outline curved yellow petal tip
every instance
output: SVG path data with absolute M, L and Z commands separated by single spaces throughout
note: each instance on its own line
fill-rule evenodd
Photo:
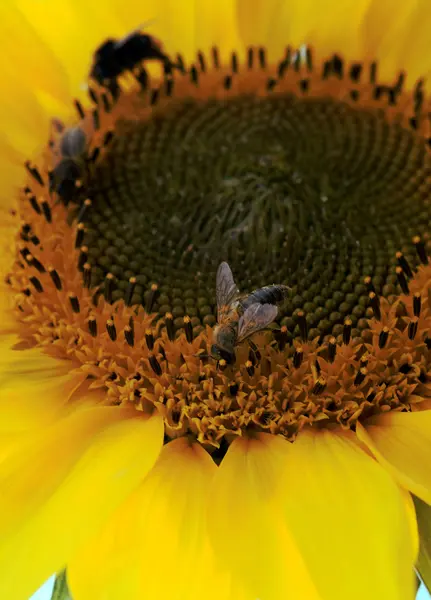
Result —
M 413 566 L 416 556 L 417 540 L 405 499 L 398 486 L 384 469 L 359 447 L 353 435 L 338 435 L 336 431 L 302 431 L 286 456 L 284 475 L 282 503 L 287 524 L 303 556 L 318 591 L 324 600 L 332 598 L 405 600 L 414 598 Z
M 36 2 L 32 0 L 15 0 L 16 5 L 20 12 L 21 17 L 37 36 L 35 43 L 46 54 L 55 58 L 61 66 L 61 73 L 66 83 L 68 94 L 78 95 L 87 76 L 93 52 L 107 37 L 119 36 L 124 34 L 119 21 L 110 8 L 109 3 L 101 3 L 94 0 L 85 1 L 81 0 L 68 0 Z M 22 46 L 28 48 L 27 40 Z
M 3 321 L 3 334 L 0 338 L 0 433 L 21 433 L 38 430 L 42 426 L 48 425 L 58 418 L 61 412 L 67 404 L 70 396 L 85 378 L 86 374 L 75 374 L 71 368 L 71 361 L 55 359 L 47 355 L 41 348 L 19 349 L 20 339 L 16 332 L 4 333 L 5 324 Z M 1 297 L 0 305 L 9 298 L 9 294 L 5 293 Z M 13 323 L 13 314 L 10 319 Z
M 164 446 L 159 458 L 151 471 L 139 487 L 117 510 L 101 532 L 94 537 L 68 564 L 68 577 L 73 595 L 82 600 L 101 598 L 105 600 L 152 598 L 166 597 L 173 600 L 210 598 L 213 592 L 219 597 L 213 562 L 206 538 L 206 513 L 210 483 L 217 469 L 211 458 L 199 445 L 191 444 L 186 439 L 178 439 Z
M 312 600 L 319 598 L 299 552 L 285 524 L 279 507 L 280 497 L 279 483 L 291 445 L 281 438 L 262 433 L 254 439 L 239 438 L 232 443 L 216 474 L 210 495 L 209 516 L 209 527 L 210 537 L 221 566 L 226 569 L 234 564 L 236 574 L 252 597 L 279 599 L 290 597 L 302 597 Z
M 431 410 L 410 413 L 390 412 L 373 418 L 363 426 L 359 425 L 357 429 L 358 438 L 367 445 L 376 457 L 399 482 L 404 487 L 431 505 L 431 472 L 429 468 L 429 463 L 431 459 Z
M 157 417 L 145 418 L 134 409 L 123 409 L 105 406 L 79 410 L 42 432 L 0 464 L 0 484 L 2 491 L 0 498 L 0 597 L 16 600 L 29 597 L 52 573 L 60 570 L 77 550 L 104 524 L 111 515 L 137 487 L 156 461 L 163 442 L 163 422 Z M 43 553 L 39 550 L 43 539 Z
M 67 102 L 70 93 L 67 79 L 58 56 L 45 45 L 29 16 L 19 10 L 17 1 L 3 0 L 0 6 L 0 35 L 1 39 L 8 42 L 7 50 L 0 55 L 0 66 L 2 74 L 1 85 L 7 84 L 7 90 L 3 89 L 1 96 L 13 94 L 15 90 L 15 86 L 21 82 L 30 90 L 43 90 L 59 101 Z M 46 17 L 48 13 L 47 8 L 48 3 L 33 2 L 39 12 Z

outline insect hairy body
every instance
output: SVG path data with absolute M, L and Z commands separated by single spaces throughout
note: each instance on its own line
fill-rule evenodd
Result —
M 156 60 L 161 63 L 165 74 L 169 74 L 174 66 L 170 59 L 164 51 L 162 43 L 154 37 L 141 31 L 142 27 L 134 30 L 124 37 L 120 39 L 109 38 L 97 48 L 94 54 L 93 62 L 90 72 L 90 77 L 99 84 L 110 89 L 114 97 L 118 95 L 119 89 L 117 79 L 127 71 L 134 73 L 141 85 L 145 86 L 147 82 L 147 73 L 142 63 L 147 60 Z
M 227 262 L 222 262 L 218 269 L 216 278 L 217 324 L 214 329 L 211 353 L 216 360 L 224 359 L 227 364 L 234 364 L 236 357 L 234 347 L 255 333 L 266 328 L 276 317 L 279 311 L 275 303 L 282 302 L 289 292 L 289 287 L 280 284 L 265 286 L 254 291 L 249 294 L 241 294 L 234 280 L 232 272 Z
M 84 175 L 88 153 L 89 140 L 85 131 L 80 126 L 75 126 L 62 131 L 61 137 L 52 149 L 52 154 L 54 165 L 50 175 L 50 188 L 51 192 L 56 192 L 66 205 L 76 196 L 78 188 L 78 183 Z

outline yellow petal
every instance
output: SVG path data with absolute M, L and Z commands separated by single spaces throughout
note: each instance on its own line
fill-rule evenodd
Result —
M 406 20 L 413 8 L 412 4 L 403 0 L 378 0 L 370 3 L 360 27 L 360 32 L 363 45 L 363 52 L 371 59 L 379 59 L 379 64 L 390 65 L 391 71 L 395 65 L 393 60 L 394 54 L 399 44 L 399 37 L 403 30 Z
M 412 492 L 426 502 L 431 505 L 431 472 L 429 466 L 429 462 L 431 458 L 431 410 L 409 413 L 391 412 L 373 418 L 363 427 L 358 427 L 357 432 L 359 439 L 366 444 L 378 459 L 404 487 Z
M 142 30 L 148 31 L 151 35 L 155 35 L 155 29 L 159 24 L 158 22 L 160 17 L 166 10 L 163 0 L 148 0 L 144 3 L 140 0 L 129 0 L 127 6 L 127 11 L 124 10 L 124 2 L 121 0 L 108 0 L 106 4 L 114 17 L 117 20 L 121 27 L 122 34 L 142 27 Z M 177 12 L 178 26 L 180 28 L 183 22 L 184 16 L 181 12 Z M 188 2 L 183 3 L 188 5 Z
M 363 42 L 363 52 L 371 58 L 379 60 L 379 76 L 390 82 L 401 68 L 407 71 L 407 82 L 411 87 L 419 76 L 427 75 L 431 68 L 431 62 L 429 58 L 428 49 L 431 14 L 427 0 L 420 0 L 416 2 L 405 2 L 405 0 L 381 0 L 371 2 L 361 28 L 361 35 Z
M 420 539 L 420 549 L 417 564 L 417 568 L 421 578 L 428 590 L 431 590 L 431 507 L 415 496 L 414 501 L 415 506 Z
M 404 27 L 403 36 L 398 45 L 398 57 L 399 63 L 405 67 L 409 77 L 409 82 L 412 86 L 419 77 L 429 76 L 431 69 L 431 60 L 429 54 L 429 34 L 431 26 L 431 14 L 430 5 L 427 0 L 417 0 L 409 19 L 404 22 Z
M 101 533 L 94 537 L 68 564 L 68 577 L 73 597 L 79 600 L 107 600 L 153 598 L 167 597 L 171 600 L 189 600 L 207 597 L 209 560 L 206 544 L 206 514 L 209 486 L 217 468 L 208 454 L 199 445 L 191 445 L 186 439 L 177 439 L 164 447 L 157 462 L 142 484 L 118 509 Z
M 0 175 L 2 183 L 0 189 L 0 205 L 3 218 L 2 223 L 5 223 L 5 215 L 10 221 L 10 209 L 17 209 L 18 189 L 23 187 L 26 177 L 26 173 L 24 167 L 24 162 L 31 156 L 27 156 L 7 142 L 5 136 L 0 133 Z M 9 233 L 11 237 L 7 243 L 11 243 L 17 227 Z M 16 218 L 16 226 L 20 226 Z
M 72 364 L 69 360 L 57 360 L 47 355 L 39 348 L 24 350 L 12 349 L 18 338 L 13 335 L 0 337 L 0 432 L 16 433 L 21 432 L 47 424 L 57 417 L 59 413 L 67 403 L 71 395 L 79 386 L 85 378 L 85 374 L 75 373 L 71 370 Z
M 121 0 L 111 0 L 111 4 L 121 21 L 127 23 L 127 29 L 133 29 L 148 20 L 148 24 L 145 28 L 148 32 L 161 40 L 167 52 L 174 54 L 179 51 L 187 61 L 195 61 L 198 49 L 207 53 L 214 44 L 219 47 L 222 58 L 227 59 L 231 51 L 241 49 L 236 24 L 235 3 L 230 0 L 206 0 L 202 2 L 194 0 L 183 1 L 179 12 L 177 0 L 154 0 L 145 3 L 145 13 L 140 0 L 133 0 L 129 14 L 125 16 Z
M 359 448 L 353 437 L 326 430 L 318 431 L 302 431 L 286 456 L 283 484 L 284 489 L 283 500 L 286 521 L 302 554 L 317 588 L 324 600 L 335 600 L 347 598 L 351 600 L 414 600 L 413 568 L 415 560 L 416 538 L 411 529 L 411 517 L 407 511 L 404 496 L 389 474 L 374 460 Z
M 410 532 L 412 543 L 413 551 L 413 555 L 417 558 L 419 551 L 419 541 L 418 522 L 416 517 L 416 513 L 415 506 L 412 495 L 406 490 L 402 488 L 399 488 L 403 498 L 404 504 L 406 511 Z
M 18 213 L 14 209 L 14 201 L 4 202 L 0 202 L 0 337 L 17 332 L 19 327 L 15 314 L 15 295 L 12 291 L 10 286 L 6 283 L 8 275 L 10 275 L 16 254 L 15 240 L 20 224 Z M 0 152 L 0 162 L 1 160 L 1 150 Z
M 238 21 L 242 39 L 246 45 L 263 45 L 267 46 L 271 60 L 279 60 L 287 44 L 297 48 L 304 43 L 312 45 L 320 56 L 338 52 L 357 59 L 360 46 L 360 39 L 358 33 L 358 26 L 368 6 L 370 0 L 345 0 L 336 4 L 331 0 L 304 0 L 293 2 L 281 2 L 277 0 L 238 0 Z
M 28 23 L 32 25 L 42 42 L 58 59 L 66 76 L 73 95 L 77 94 L 88 73 L 92 55 L 97 46 L 107 37 L 121 34 L 121 25 L 105 3 L 101 4 L 98 0 L 44 0 L 43 4 L 30 0 L 16 0 L 15 3 Z
M 233 442 L 219 468 L 210 494 L 209 517 L 209 532 L 217 557 L 221 562 L 221 566 L 227 569 L 233 566 L 253 597 L 267 599 L 306 598 L 310 600 L 318 598 L 300 555 L 285 528 L 282 515 L 275 502 L 279 500 L 279 482 L 290 444 L 281 438 L 263 434 L 254 439 L 238 439 Z
M 431 25 L 431 14 L 429 2 L 426 0 L 418 0 L 414 3 L 405 3 L 411 7 L 409 13 L 405 15 L 405 8 L 401 13 L 403 17 L 401 29 L 400 26 L 396 33 L 392 38 L 392 49 L 388 48 L 388 55 L 393 56 L 396 61 L 396 67 L 405 69 L 407 74 L 407 85 L 412 88 L 419 77 L 428 77 L 431 70 L 431 62 L 428 51 L 429 45 L 429 33 Z
M 209 0 L 197 4 L 196 31 L 196 48 L 208 52 L 212 46 L 217 46 L 220 51 L 221 58 L 227 62 L 231 52 L 236 50 L 240 57 L 244 53 L 243 49 L 243 45 L 239 36 L 237 18 L 235 7 L 235 3 L 230 0 Z
M 0 320 L 1 324 L 0 329 L 0 335 L 17 333 L 19 326 L 18 322 L 16 320 L 13 308 L 14 308 L 14 296 L 11 292 L 9 286 L 0 284 Z M 9 270 L 4 261 L 3 263 L 0 258 L 0 277 L 4 277 Z
M 98 408 L 88 410 L 61 421 L 49 428 L 42 430 L 5 462 L 0 467 L 0 477 L 2 484 L 0 527 L 3 540 L 9 534 L 13 535 L 15 527 L 39 510 L 46 501 L 63 481 L 70 470 L 91 444 L 93 437 L 107 426 L 117 423 L 118 415 L 112 407 L 106 410 Z M 44 465 L 43 471 L 39 471 L 34 465 Z
M 271 27 L 279 18 L 284 19 L 285 13 L 280 5 L 281 3 L 276 0 L 269 0 L 266 3 L 261 0 L 237 0 L 237 17 L 239 32 L 245 46 L 266 45 L 270 38 Z M 285 47 L 288 42 L 286 38 L 283 40 Z
M 18 152 L 27 158 L 32 158 L 48 138 L 49 126 L 49 116 L 42 108 L 26 83 L 21 82 L 14 84 L 13 92 L 3 94 L 0 98 L 0 130 L 2 133 L 0 142 L 2 146 L 11 147 L 14 152 Z M 6 169 L 5 163 L 2 169 Z
M 99 529 L 113 512 L 137 486 L 154 464 L 162 444 L 164 426 L 158 417 L 146 418 L 135 410 L 104 407 L 79 411 L 42 432 L 40 437 L 6 459 L 0 466 L 0 540 L 0 597 L 15 600 L 29 597 L 52 573 L 60 570 L 81 545 Z M 39 550 L 43 539 L 43 551 Z
M 0 146 L 1 154 L 4 155 L 3 146 L 8 146 L 28 158 L 32 158 L 41 145 L 48 138 L 49 124 L 49 114 L 45 109 L 43 99 L 50 99 L 57 106 L 65 107 L 69 101 L 69 91 L 67 79 L 56 56 L 43 44 L 31 25 L 16 8 L 13 0 L 5 0 L 0 5 L 0 35 L 7 45 L 0 57 L 0 64 L 4 89 L 0 97 L 0 127 L 1 135 Z M 6 174 L 6 180 L 9 184 L 12 174 L 7 163 L 2 161 L 2 167 Z M 14 176 L 16 172 L 15 157 L 11 157 L 11 162 L 14 162 Z
M 28 441 L 28 437 L 26 434 L 6 433 L 6 434 L 2 432 L 0 438 L 0 463 L 7 457 L 11 455 L 11 453 L 16 451 L 20 446 L 24 444 Z
M 16 8 L 14 0 L 2 0 L 0 7 L 0 37 L 8 44 L 0 56 L 0 64 L 3 80 L 8 82 L 10 87 L 7 91 L 7 95 L 13 95 L 15 82 L 21 81 L 27 86 L 28 90 L 42 90 L 58 100 L 66 103 L 69 96 L 68 81 L 55 54 L 46 46 L 38 36 L 31 23 Z M 41 3 L 36 3 L 38 7 L 41 11 Z

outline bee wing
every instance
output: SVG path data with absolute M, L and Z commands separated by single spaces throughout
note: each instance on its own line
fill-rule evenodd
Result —
M 216 278 L 216 296 L 218 312 L 218 321 L 220 322 L 224 313 L 229 306 L 233 299 L 239 292 L 234 280 L 232 272 L 227 262 L 222 262 L 218 268 Z
M 246 310 L 239 320 L 238 327 L 237 342 L 240 342 L 256 332 L 265 328 L 276 318 L 278 311 L 277 305 L 269 304 L 260 304 L 256 303 L 247 308 Z
M 63 135 L 60 142 L 60 150 L 63 157 L 72 158 L 78 157 L 85 151 L 87 140 L 85 133 L 80 127 L 76 126 L 66 130 Z

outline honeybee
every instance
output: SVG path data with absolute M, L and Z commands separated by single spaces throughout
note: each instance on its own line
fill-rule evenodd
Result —
M 78 126 L 65 129 L 59 142 L 58 148 L 53 152 L 57 162 L 50 175 L 50 190 L 56 192 L 66 205 L 69 201 L 75 197 L 78 189 L 78 183 L 82 178 L 86 168 L 87 162 L 89 141 L 85 132 Z
M 165 73 L 170 73 L 173 66 L 168 56 L 164 53 L 162 43 L 152 36 L 141 32 L 140 28 L 133 31 L 121 39 L 109 38 L 97 48 L 94 54 L 94 60 L 90 72 L 90 76 L 98 83 L 107 87 L 113 91 L 114 95 L 118 87 L 117 81 L 118 77 L 127 71 L 133 71 L 143 60 L 158 60 L 162 63 Z M 147 73 L 143 67 L 138 77 L 140 83 L 145 84 L 147 79 Z
M 216 278 L 217 322 L 213 334 L 213 344 L 211 348 L 211 356 L 217 360 L 224 359 L 227 364 L 233 364 L 236 358 L 235 351 L 235 346 L 256 332 L 265 328 L 275 319 L 278 313 L 277 303 L 282 302 L 290 290 L 287 286 L 278 284 L 265 286 L 250 293 L 241 295 L 233 277 L 232 271 L 226 262 L 222 262 L 218 268 Z

